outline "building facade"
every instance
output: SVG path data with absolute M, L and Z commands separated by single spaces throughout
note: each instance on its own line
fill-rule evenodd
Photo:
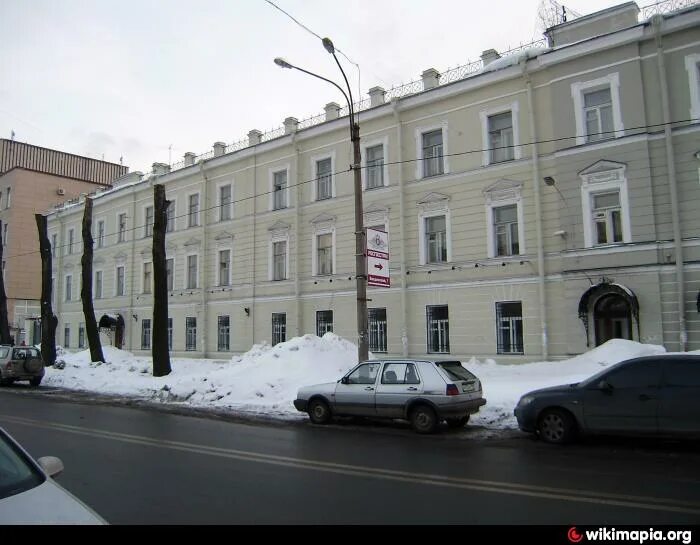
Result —
M 394 356 L 498 356 L 500 362 L 567 357 L 617 337 L 665 345 L 670 350 L 700 349 L 700 216 L 700 7 L 694 6 L 645 20 L 631 1 L 548 29 L 544 43 L 504 55 L 485 50 L 480 63 L 443 74 L 426 69 L 421 81 L 387 92 L 375 86 L 360 106 L 364 224 L 389 232 L 391 288 L 368 288 L 370 351 Z M 263 341 L 275 343 L 297 335 L 330 331 L 356 341 L 355 249 L 352 157 L 347 118 L 337 104 L 330 103 L 324 116 L 301 122 L 287 117 L 284 130 L 264 135 L 254 129 L 243 142 L 228 146 L 219 142 L 203 157 L 187 154 L 179 165 L 156 164 L 150 175 L 131 174 L 94 198 L 95 249 L 93 286 L 96 312 L 109 341 L 139 354 L 150 351 L 152 320 L 152 250 L 153 184 L 163 184 L 171 204 L 167 237 L 170 338 L 174 356 L 229 357 Z M 82 200 L 49 213 L 49 234 L 56 242 L 54 272 L 59 344 L 78 349 L 83 318 L 79 298 L 80 252 L 69 253 L 70 233 L 80 231 Z
M 12 140 L 0 139 L 0 221 L 2 225 L 3 255 L 3 272 L 8 303 L 8 319 L 12 336 L 18 345 L 22 342 L 35 344 L 40 342 L 40 329 L 41 263 L 35 215 L 60 202 L 107 187 L 111 180 L 128 172 L 128 167 L 66 153 Z M 81 238 L 80 228 L 72 233 L 73 251 L 77 251 Z

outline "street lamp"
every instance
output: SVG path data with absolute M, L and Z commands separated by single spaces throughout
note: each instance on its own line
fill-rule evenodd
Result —
M 351 89 L 344 71 L 335 54 L 335 49 L 332 42 L 329 38 L 324 38 L 322 42 L 324 47 L 334 58 L 344 78 L 347 88 L 347 93 L 333 81 L 319 75 L 298 67 L 279 57 L 274 60 L 275 64 L 283 68 L 295 69 L 329 83 L 336 87 L 343 95 L 348 104 L 351 140 L 353 147 L 353 163 L 350 168 L 354 173 L 355 219 L 356 257 L 356 285 L 358 344 L 358 361 L 366 361 L 369 356 L 368 338 L 367 285 L 363 215 L 360 138 L 359 124 L 355 118 Z

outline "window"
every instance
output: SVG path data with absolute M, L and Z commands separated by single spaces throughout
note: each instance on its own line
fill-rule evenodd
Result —
M 102 286 L 103 272 L 101 271 L 96 271 L 95 274 L 95 299 L 101 299 L 102 297 L 103 289 L 102 291 Z
M 232 219 L 232 188 L 231 184 L 227 184 L 219 187 L 219 221 L 224 221 Z
M 700 365 L 692 361 L 681 361 L 667 360 L 665 366 L 665 385 L 671 387 L 694 388 L 700 387 Z
M 7 247 L 8 241 L 8 225 L 9 224 L 5 223 L 3 225 L 3 240 L 2 242 L 4 247 Z
M 495 163 L 513 160 L 515 156 L 514 149 L 512 112 L 506 112 L 494 115 L 488 117 L 488 129 L 490 157 L 490 163 Z
M 447 243 L 446 220 L 445 216 L 436 216 L 423 219 L 425 222 L 425 235 L 426 263 L 439 263 L 447 261 Z
M 332 198 L 332 160 L 331 157 L 316 161 L 316 174 L 317 178 L 316 191 L 316 200 L 322 200 Z
M 624 132 L 620 107 L 619 74 L 613 73 L 604 77 L 585 82 L 576 82 L 571 85 L 576 125 L 576 144 L 580 145 L 623 136 Z
M 166 232 L 170 232 L 174 231 L 175 227 L 175 201 L 168 201 L 168 205 L 166 211 Z
M 642 362 L 637 362 L 633 365 L 625 365 L 620 368 L 614 370 L 601 378 L 617 389 L 640 389 L 655 388 L 659 385 L 661 378 L 662 362 L 657 360 Z
M 448 305 L 442 306 L 426 306 L 427 322 L 427 353 L 449 353 L 449 328 Z
M 168 340 L 168 349 L 172 351 L 173 330 L 173 320 L 172 318 L 168 318 L 167 332 Z
M 125 296 L 125 266 L 119 266 L 116 270 L 116 296 Z
M 366 189 L 372 189 L 382 187 L 384 186 L 384 146 L 381 144 L 366 149 Z
M 149 319 L 142 320 L 141 343 L 141 349 L 146 350 L 151 349 L 151 320 Z
M 347 381 L 348 384 L 375 384 L 376 380 L 381 364 L 379 363 L 366 363 L 357 367 L 352 373 L 347 376 L 348 380 Z
M 104 220 L 99 220 L 97 223 L 97 248 L 103 248 L 105 243 L 105 224 Z
M 333 332 L 333 310 L 326 310 L 324 311 L 316 311 L 316 333 L 318 337 L 322 337 L 326 332 Z
M 523 343 L 522 302 L 497 302 L 496 308 L 497 348 L 498 354 L 524 354 Z
M 57 234 L 52 234 L 51 243 L 52 253 L 52 257 L 57 257 L 57 251 L 58 245 Z
M 286 280 L 286 265 L 287 243 L 286 241 L 273 242 L 273 280 Z
M 69 254 L 73 254 L 74 234 L 74 229 L 69 229 L 68 234 L 68 249 L 67 253 Z M 5 235 L 4 239 L 6 240 L 6 236 L 7 224 L 5 224 Z
M 5 209 L 9 209 L 11 205 L 11 187 L 8 187 L 7 190 L 7 196 Z
M 198 266 L 197 261 L 198 255 L 188 255 L 187 258 L 187 283 L 186 287 L 189 289 L 193 289 L 197 287 L 197 268 Z
M 152 291 L 152 262 L 144 262 L 143 265 L 143 290 L 142 290 L 144 294 L 150 294 Z
M 170 258 L 166 260 L 166 277 L 167 291 L 173 291 L 173 284 L 174 262 L 174 258 Z
M 332 233 L 323 234 L 317 235 L 317 275 L 329 275 L 333 274 L 333 258 L 332 254 L 333 246 L 333 237 Z
M 70 345 L 70 324 L 65 324 L 64 329 L 64 347 L 69 349 Z
M 229 316 L 218 316 L 218 332 L 217 349 L 219 352 L 228 351 L 230 350 L 230 320 Z
M 225 250 L 220 250 L 218 253 L 219 258 L 218 261 L 218 286 L 226 286 L 230 285 L 231 265 L 231 252 L 230 248 Z
M 84 348 L 85 346 L 85 323 L 80 322 L 82 323 L 79 323 L 79 333 L 78 344 L 78 348 Z
M 595 229 L 596 244 L 604 244 L 616 242 L 620 242 L 623 240 L 621 219 L 621 212 L 619 191 L 596 194 L 592 194 L 592 219 Z
M 272 313 L 272 346 L 286 341 L 286 313 Z
M 283 209 L 287 207 L 287 169 L 273 173 L 273 210 Z
M 381 380 L 382 384 L 398 384 L 402 385 L 407 384 L 420 384 L 415 365 L 412 363 L 387 363 L 384 368 Z
M 197 325 L 196 317 L 186 317 L 186 351 L 196 351 Z
M 368 318 L 369 350 L 373 352 L 387 352 L 387 325 L 386 308 L 370 308 L 368 311 Z
M 199 194 L 194 194 L 189 196 L 188 203 L 188 227 L 194 227 L 199 225 Z
M 427 132 L 422 134 L 422 148 L 423 170 L 423 177 L 429 177 L 444 174 L 443 149 L 443 136 L 442 129 Z
M 688 74 L 688 78 L 690 94 L 690 119 L 697 121 L 700 117 L 700 53 L 696 53 L 685 56 L 685 66 Z
M 71 301 L 72 299 L 72 275 L 66 275 L 65 280 L 65 301 Z
M 493 207 L 493 224 L 495 244 L 495 256 L 507 256 L 519 254 L 519 242 L 517 205 L 511 205 L 507 206 Z
M 123 213 L 118 215 L 118 242 L 124 242 L 126 239 L 126 228 L 127 214 Z
M 154 215 L 154 206 L 149 206 L 145 208 L 144 229 L 144 238 L 152 237 L 153 233 Z

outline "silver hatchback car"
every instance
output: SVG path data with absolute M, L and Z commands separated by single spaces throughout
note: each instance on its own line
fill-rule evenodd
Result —
M 418 433 L 433 433 L 444 419 L 450 427 L 463 427 L 471 415 L 487 402 L 482 396 L 482 388 L 479 379 L 462 366 L 459 361 L 419 360 L 374 360 L 360 363 L 337 382 L 304 387 L 299 390 L 294 405 L 297 410 L 308 413 L 312 422 L 318 424 L 328 423 L 334 416 L 360 416 L 408 420 Z

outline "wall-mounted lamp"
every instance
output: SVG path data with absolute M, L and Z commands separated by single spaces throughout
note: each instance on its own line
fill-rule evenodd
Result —
M 132 316 L 134 320 L 134 321 L 138 321 L 138 316 L 137 314 L 133 314 Z
M 555 181 L 553 177 L 549 176 L 545 176 L 547 177 L 544 177 L 544 182 L 547 186 L 551 186 L 550 187 L 555 185 Z
M 567 234 L 568 233 L 564 230 L 559 230 L 552 233 L 556 236 L 559 236 L 563 238 L 566 238 Z
M 698 151 L 694 153 L 694 158 L 698 160 L 700 160 L 700 151 Z
M 245 306 L 244 311 L 249 318 L 250 315 L 250 308 Z

